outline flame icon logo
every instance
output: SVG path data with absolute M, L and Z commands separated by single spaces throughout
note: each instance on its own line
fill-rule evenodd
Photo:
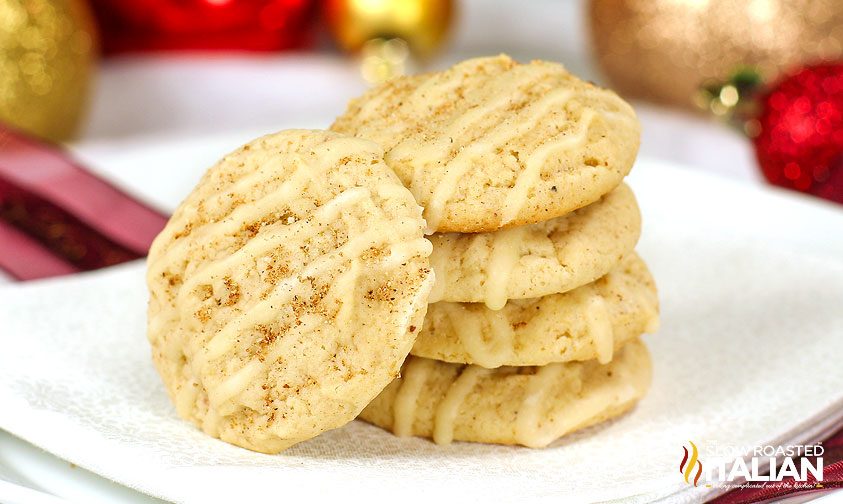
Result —
M 680 472 L 683 476 L 686 483 L 692 483 L 696 487 L 702 474 L 702 465 L 698 458 L 699 453 L 696 445 L 691 441 L 689 441 L 691 448 L 690 453 L 688 448 L 683 446 L 684 455 L 679 466 Z M 693 480 L 691 479 L 693 474 Z

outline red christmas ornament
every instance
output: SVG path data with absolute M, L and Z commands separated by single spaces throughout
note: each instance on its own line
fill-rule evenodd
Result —
M 103 50 L 107 53 L 172 50 L 234 50 L 271 51 L 303 47 L 310 42 L 313 24 L 317 9 L 315 0 L 93 0 L 92 3 L 100 25 Z
M 755 124 L 757 133 L 753 140 L 758 161 L 765 177 L 773 184 L 811 194 L 843 204 L 843 63 L 834 63 L 807 67 L 780 80 L 759 97 L 760 113 Z

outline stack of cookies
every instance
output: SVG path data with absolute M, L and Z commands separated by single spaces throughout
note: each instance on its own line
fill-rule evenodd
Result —
M 652 276 L 633 250 L 640 233 L 640 216 L 633 192 L 622 182 L 634 163 L 639 141 L 639 125 L 631 107 L 612 92 L 577 79 L 557 64 L 542 62 L 519 64 L 505 56 L 465 61 L 443 72 L 395 79 L 355 100 L 330 129 L 348 135 L 368 139 L 384 148 L 386 162 L 421 205 L 433 251 L 429 259 L 436 278 L 423 326 L 400 374 L 361 414 L 359 418 L 402 435 L 425 436 L 443 445 L 453 440 L 545 446 L 568 432 L 617 416 L 632 407 L 647 391 L 652 366 L 639 335 L 657 330 L 658 300 Z
M 425 436 L 443 444 L 455 440 L 545 446 L 563 434 L 623 413 L 645 394 L 650 379 L 650 357 L 637 337 L 656 328 L 659 307 L 652 278 L 633 250 L 640 232 L 640 218 L 633 193 L 622 182 L 635 160 L 640 130 L 631 107 L 611 92 L 576 79 L 558 65 L 539 61 L 522 65 L 502 56 L 466 61 L 444 72 L 396 79 L 354 101 L 329 130 L 287 130 L 255 139 L 212 166 L 152 244 L 148 260 L 148 335 L 155 364 L 178 414 L 211 435 L 248 449 L 274 453 L 360 418 L 399 434 Z

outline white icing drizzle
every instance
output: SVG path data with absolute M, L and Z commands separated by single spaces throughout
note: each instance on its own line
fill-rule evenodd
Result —
M 217 192 L 205 199 L 203 206 L 206 208 L 217 208 L 225 204 L 226 200 L 230 199 L 232 194 L 241 194 L 250 188 L 262 185 L 267 183 L 279 175 L 279 168 L 271 164 L 267 163 L 267 165 L 263 165 L 254 171 L 237 178 L 235 182 L 225 188 L 226 190 Z M 279 191 L 270 191 L 259 198 L 253 203 L 258 203 L 267 198 L 272 198 Z M 231 213 L 236 212 L 246 205 L 240 205 L 231 208 Z M 289 182 L 298 183 L 304 181 L 301 179 L 295 180 L 292 176 Z M 196 206 L 188 209 L 195 213 L 197 209 Z M 219 222 L 225 221 L 223 217 Z
M 596 114 L 592 109 L 587 109 L 582 114 L 576 131 L 562 133 L 548 140 L 532 153 L 525 162 L 525 168 L 518 176 L 512 190 L 508 192 L 501 214 L 501 226 L 505 225 L 513 221 L 518 215 L 528 200 L 530 189 L 534 187 L 539 178 L 542 169 L 551 153 L 561 149 L 570 149 L 584 143 L 588 137 L 588 130 L 592 121 Z
M 468 309 L 457 303 L 445 303 L 441 305 L 460 343 L 473 363 L 485 368 L 497 368 L 504 364 L 511 356 L 513 345 L 514 331 L 510 322 L 503 311 L 488 312 L 479 312 Z M 483 338 L 483 333 L 486 328 L 484 322 L 488 322 L 489 341 Z
M 514 357 L 515 346 L 514 344 L 515 332 L 511 322 L 507 317 L 504 311 L 491 312 L 489 320 L 492 337 L 494 343 L 492 349 L 489 353 L 489 358 L 482 362 L 477 362 L 484 367 L 495 368 L 501 366 L 508 360 Z
M 359 153 L 366 143 L 344 137 L 338 137 L 327 141 L 313 149 L 312 154 L 320 159 L 320 170 L 314 170 L 302 155 L 295 153 L 287 153 L 287 163 L 297 166 L 282 185 L 252 202 L 234 207 L 229 214 L 220 217 L 216 222 L 210 223 L 193 230 L 194 236 L 222 236 L 236 231 L 244 225 L 261 216 L 259 210 L 267 208 L 280 208 L 286 199 L 304 191 L 305 183 L 317 179 L 321 171 L 329 168 L 343 156 L 351 152 Z M 238 178 L 234 183 L 220 190 L 207 201 L 205 207 L 212 208 L 219 206 L 231 194 L 236 194 L 246 189 L 266 183 L 283 173 L 280 157 L 271 156 L 263 160 L 259 168 Z M 149 275 L 160 275 L 162 268 L 171 263 L 174 256 L 185 254 L 192 240 L 176 240 L 169 244 L 168 250 L 149 266 Z M 380 156 L 379 148 L 372 143 L 369 152 Z M 184 209 L 195 213 L 197 208 Z
M 492 310 L 499 310 L 503 308 L 508 298 L 508 289 L 510 277 L 515 266 L 520 258 L 520 247 L 529 228 L 521 226 L 495 232 L 489 259 L 485 272 L 485 305 Z
M 596 353 L 598 362 L 602 364 L 606 364 L 612 360 L 614 348 L 614 333 L 608 308 L 603 297 L 598 294 L 593 294 L 584 301 L 585 307 L 584 313 L 586 329 L 591 336 Z
M 452 329 L 474 363 L 481 364 L 490 358 L 487 352 L 488 346 L 484 341 L 482 337 L 483 325 L 483 317 L 457 303 L 444 303 L 442 305 Z
M 466 398 L 476 386 L 479 379 L 490 374 L 492 370 L 472 365 L 465 367 L 459 377 L 452 383 L 445 396 L 436 409 L 434 421 L 433 441 L 438 444 L 449 444 L 453 440 L 455 421 L 460 409 Z
M 447 283 L 449 259 L 446 253 L 436 253 L 439 249 L 433 248 L 430 258 L 430 264 L 435 276 L 435 282 L 428 301 L 430 303 L 441 301 L 444 297 Z
M 433 74 L 417 85 L 411 94 L 405 98 L 395 115 L 405 115 L 402 113 L 411 110 L 418 110 L 420 104 L 427 103 L 437 98 L 442 99 L 449 93 L 459 87 L 462 83 L 455 79 L 447 80 L 443 80 L 441 74 Z M 375 106 L 363 109 L 367 112 L 371 111 L 383 102 L 386 96 L 384 93 L 379 93 L 379 100 L 370 100 Z M 412 117 L 418 117 L 420 114 L 408 114 Z
M 354 292 L 360 275 L 362 266 L 359 258 L 355 257 L 350 262 L 348 269 L 339 275 L 335 282 L 330 286 L 329 296 L 338 302 L 340 306 L 335 318 L 335 323 L 341 327 L 346 325 L 352 318 L 355 304 Z M 340 219 L 346 225 L 349 236 L 358 231 L 358 227 L 353 220 L 347 219 L 345 215 L 340 215 Z M 370 197 L 366 199 L 367 206 L 374 206 Z
M 438 157 L 443 152 L 447 152 L 453 148 L 453 139 L 458 139 L 470 133 L 472 129 L 477 129 L 476 125 L 491 113 L 511 105 L 518 90 L 525 82 L 517 78 L 506 78 L 511 74 L 524 74 L 523 77 L 530 79 L 530 74 L 538 74 L 537 69 L 527 66 L 516 66 L 501 75 L 490 83 L 502 83 L 499 89 L 495 89 L 495 94 L 481 106 L 474 107 L 452 121 L 444 131 L 433 139 L 419 146 L 415 139 L 409 138 L 403 140 L 390 150 L 390 157 L 399 159 L 412 158 Z M 445 93 L 440 93 L 439 100 L 445 100 L 447 94 L 453 86 L 448 86 Z M 424 115 L 427 106 L 423 109 L 416 108 L 414 115 Z M 534 85 L 541 75 L 531 78 Z M 416 103 L 412 100 L 406 100 L 404 105 Z M 459 83 L 460 79 L 455 79 L 450 82 Z
M 401 104 L 392 115 L 403 118 L 424 117 L 419 108 L 420 104 L 425 103 L 434 98 L 444 99 L 447 94 L 461 85 L 457 79 L 443 80 L 441 74 L 433 74 L 415 86 L 413 92 L 404 98 Z M 364 117 L 369 117 L 373 115 L 382 116 L 384 112 L 378 110 L 392 93 L 376 92 L 356 102 L 360 108 L 354 115 L 359 118 Z M 361 134 L 358 128 L 354 133 Z M 392 152 L 397 145 L 388 151 Z M 386 158 L 390 157 L 388 152 Z
M 444 169 L 444 175 L 435 187 L 432 193 L 431 198 L 425 208 L 425 217 L 427 225 L 426 233 L 431 234 L 436 231 L 443 217 L 446 204 L 451 197 L 457 186 L 459 181 L 470 168 L 471 164 L 465 161 L 466 157 L 470 159 L 474 154 L 480 154 L 482 146 L 478 146 L 478 144 L 473 144 L 466 147 L 457 154 L 451 161 L 447 163 Z
M 189 278 L 185 280 L 178 293 L 179 304 L 183 311 L 182 315 L 187 322 L 191 317 L 184 311 L 193 309 L 187 299 L 197 286 L 220 277 L 234 265 L 243 261 L 245 257 L 255 258 L 277 247 L 279 243 L 286 243 L 291 236 L 295 235 L 297 239 L 304 240 L 316 235 L 323 230 L 318 223 L 335 219 L 339 216 L 341 211 L 348 206 L 368 198 L 370 194 L 368 190 L 359 187 L 355 187 L 344 191 L 322 206 L 315 210 L 310 217 L 281 227 L 249 241 L 238 250 L 225 258 L 209 262 L 201 269 L 193 273 Z M 237 228 L 253 220 L 255 215 L 259 215 L 266 212 L 266 208 L 258 208 L 254 206 L 253 210 L 252 219 L 239 222 Z
M 278 338 L 273 345 L 269 347 L 264 359 L 264 363 L 273 363 L 281 356 L 288 355 L 292 348 L 297 345 L 301 338 L 297 335 L 302 335 L 315 333 L 321 329 L 324 329 L 325 319 L 319 316 L 311 314 L 307 314 L 301 317 L 301 324 L 293 328 L 282 338 Z
M 204 415 L 198 415 L 198 417 L 202 419 L 202 431 L 213 437 L 219 437 L 219 431 L 221 423 L 221 418 L 217 412 L 212 408 L 208 408 L 204 413 Z
M 537 436 L 542 415 L 541 415 L 547 390 L 561 379 L 566 367 L 561 363 L 554 363 L 540 367 L 536 373 L 530 378 L 522 401 L 518 409 L 515 429 L 516 441 L 527 446 L 531 446 L 530 442 Z
M 268 321 L 276 315 L 276 306 L 280 306 L 290 301 L 294 295 L 294 289 L 302 283 L 301 279 L 319 274 L 337 266 L 347 259 L 359 257 L 361 253 L 367 249 L 381 244 L 391 236 L 399 236 L 409 234 L 416 228 L 416 220 L 407 218 L 390 230 L 375 227 L 350 240 L 337 249 L 318 257 L 299 271 L 297 276 L 287 278 L 277 284 L 267 298 L 258 302 L 248 311 L 231 320 L 218 330 L 205 347 L 204 358 L 206 362 L 220 357 L 233 346 L 237 336 L 246 328 Z
M 229 198 L 231 194 L 239 194 L 248 190 L 248 189 L 262 185 L 279 176 L 283 171 L 280 158 L 267 158 L 261 166 L 252 172 L 240 176 L 230 185 L 224 189 L 217 192 L 205 200 L 205 208 L 215 208 L 220 206 Z M 295 179 L 295 175 L 300 171 L 296 169 L 293 174 L 289 179 L 291 181 Z M 274 191 L 262 196 L 265 197 L 270 196 L 278 191 Z M 301 163 L 300 158 L 296 156 L 296 162 Z M 222 162 L 224 163 L 228 161 L 226 157 Z M 254 203 L 260 202 L 262 198 L 255 201 Z M 238 206 L 232 210 L 237 210 Z
M 430 255 L 432 251 L 432 244 L 425 238 L 419 238 L 411 241 L 391 245 L 390 249 L 390 253 L 383 262 L 383 267 L 388 269 L 397 267 L 409 261 L 411 258 L 419 256 L 425 257 Z
M 457 189 L 459 181 L 472 166 L 474 157 L 490 151 L 511 140 L 525 134 L 536 126 L 547 110 L 551 107 L 562 106 L 573 96 L 573 91 L 566 89 L 556 89 L 520 111 L 509 121 L 502 122 L 486 134 L 460 150 L 454 158 L 445 165 L 443 176 L 434 188 L 431 198 L 425 209 L 425 214 L 429 234 L 437 229 L 445 211 L 445 206 Z M 492 111 L 487 104 L 483 109 L 487 114 Z M 493 99 L 488 103 L 494 103 Z
M 317 169 L 320 171 L 333 168 L 339 164 L 340 160 L 348 156 L 357 157 L 366 154 L 375 157 L 381 157 L 383 152 L 381 147 L 371 141 L 339 135 L 339 136 L 329 139 L 313 148 L 309 154 L 319 161 Z M 298 157 L 303 165 L 307 164 L 303 157 L 297 153 L 292 153 L 291 156 Z M 314 176 L 319 175 L 314 172 Z
M 338 316 L 338 324 L 342 324 L 342 318 L 350 316 L 353 309 L 353 290 L 360 273 L 361 268 L 357 259 L 363 251 L 382 242 L 384 236 L 388 236 L 383 228 L 373 228 L 348 242 L 338 249 L 318 257 L 302 270 L 297 277 L 288 278 L 278 283 L 268 297 L 226 324 L 215 334 L 195 360 L 200 369 L 207 365 L 211 360 L 218 358 L 233 347 L 239 334 L 246 328 L 269 321 L 276 316 L 278 307 L 292 300 L 294 288 L 301 284 L 301 278 L 317 275 L 321 272 L 336 266 L 346 257 L 351 257 L 352 266 L 332 287 L 331 292 L 342 304 Z M 209 398 L 214 406 L 222 412 L 223 403 L 244 389 L 257 374 L 266 368 L 266 363 L 253 359 L 218 386 L 209 391 Z M 401 236 L 416 229 L 413 219 L 402 222 L 391 231 L 396 235 Z M 272 362 L 283 347 L 277 345 L 264 362 Z M 309 323 L 306 319 L 300 330 L 305 331 L 316 330 L 316 326 L 308 327 Z
M 635 385 L 636 379 L 631 374 L 629 363 L 621 360 L 622 364 L 613 368 L 611 377 L 601 376 L 607 368 L 602 366 L 593 373 L 584 373 L 584 363 L 565 364 L 559 363 L 541 367 L 530 381 L 523 402 L 519 408 L 516 424 L 516 439 L 518 443 L 535 448 L 546 446 L 563 435 L 591 422 L 606 410 L 630 402 L 640 395 Z M 581 387 L 565 408 L 562 415 L 544 415 L 545 403 L 552 399 L 546 396 L 553 387 L 569 380 L 582 380 Z
M 529 447 L 544 447 L 560 437 L 592 421 L 608 408 L 626 403 L 635 399 L 639 395 L 636 389 L 632 384 L 622 383 L 618 379 L 588 390 L 574 401 L 564 414 L 551 419 L 544 419 L 544 425 L 540 426 L 537 421 L 532 429 L 528 429 L 519 434 L 518 442 Z M 548 388 L 553 384 L 547 384 Z
M 310 178 L 305 170 L 296 170 L 287 181 L 276 190 L 268 193 L 255 201 L 239 205 L 226 215 L 215 222 L 206 224 L 200 228 L 193 231 L 194 236 L 207 236 L 211 237 L 222 236 L 235 232 L 241 228 L 243 224 L 251 222 L 262 215 L 261 211 L 268 207 L 272 208 L 281 206 L 288 196 L 304 190 L 304 185 Z M 150 274 L 160 274 L 164 267 L 170 264 L 174 256 L 184 255 L 193 240 L 180 239 L 168 244 L 168 249 L 155 261 L 149 265 Z M 267 181 L 278 174 L 268 170 L 262 169 L 246 176 L 233 185 L 229 191 L 224 191 L 224 194 L 230 194 L 237 186 L 244 185 L 245 179 L 256 178 L 260 175 L 259 180 L 253 180 L 252 183 L 261 183 Z M 222 198 L 217 194 L 216 199 Z M 209 202 L 209 206 L 214 204 Z
M 232 374 L 217 386 L 208 389 L 209 402 L 215 407 L 219 408 L 221 405 L 246 388 L 249 384 L 257 375 L 263 371 L 264 365 L 260 362 L 256 360 L 251 360 L 245 364 L 242 368 Z
M 351 319 L 353 315 L 355 297 L 354 293 L 361 270 L 361 262 L 357 259 L 353 259 L 349 268 L 338 277 L 331 287 L 331 295 L 339 301 L 340 307 L 336 316 L 336 323 L 341 326 L 345 326 Z
M 443 152 L 449 152 L 453 147 L 454 138 L 460 138 L 465 135 L 480 121 L 494 111 L 512 103 L 512 97 L 521 83 L 518 79 L 508 79 L 504 88 L 482 106 L 475 107 L 454 120 L 447 129 L 431 141 L 421 145 L 409 138 L 398 143 L 388 154 L 389 159 L 416 158 L 436 158 Z M 451 179 L 454 186 L 471 166 L 470 160 L 454 169 L 450 167 L 463 154 L 462 150 L 444 167 L 445 177 L 431 192 L 431 202 L 426 206 L 434 209 L 432 214 L 426 210 L 427 234 L 433 233 L 442 217 L 442 212 L 447 201 L 435 202 L 443 198 L 448 199 L 455 188 L 448 185 L 445 179 Z M 422 184 L 418 178 L 427 172 L 419 167 L 419 163 L 414 163 L 410 187 L 417 191 Z M 477 149 L 476 144 L 467 146 L 479 155 L 487 149 Z M 414 103 L 412 99 L 405 103 Z M 473 154 L 471 150 L 465 155 Z M 518 68 L 531 68 L 529 67 L 514 67 Z
M 400 437 L 412 436 L 412 427 L 416 417 L 416 410 L 424 385 L 435 365 L 435 361 L 429 359 L 417 358 L 410 356 L 402 371 L 403 378 L 394 401 L 393 412 L 393 433 Z

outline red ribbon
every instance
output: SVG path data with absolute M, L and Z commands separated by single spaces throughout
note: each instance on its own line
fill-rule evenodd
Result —
M 768 502 L 774 502 L 780 500 L 784 497 L 814 493 L 843 488 L 843 428 L 821 443 L 824 449 L 823 458 L 824 465 L 823 480 L 818 487 L 801 490 L 792 488 L 796 481 L 791 477 L 785 478 L 780 482 L 763 482 L 756 488 L 741 488 L 733 490 L 711 501 L 714 504 L 744 504 Z M 809 480 L 804 483 L 813 484 L 819 483 L 809 474 Z M 787 488 L 786 484 L 790 484 L 791 488 Z
M 167 217 L 82 168 L 58 147 L 34 139 L 0 124 L 0 267 L 17 280 L 31 280 L 110 266 L 145 256 L 152 241 L 165 224 Z

